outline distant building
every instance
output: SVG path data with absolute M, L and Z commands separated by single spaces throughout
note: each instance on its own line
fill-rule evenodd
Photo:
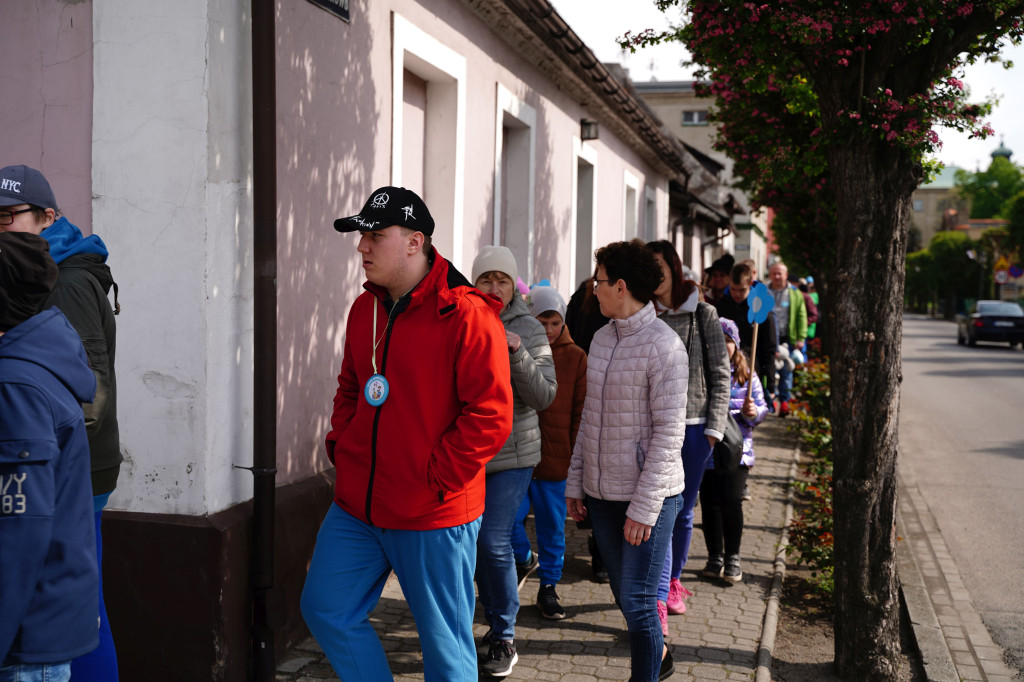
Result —
M 661 120 L 666 130 L 681 140 L 693 157 L 700 161 L 722 183 L 723 203 L 738 211 L 728 232 L 720 231 L 710 234 L 686 234 L 681 251 L 685 262 L 696 269 L 707 267 L 717 256 L 726 251 L 732 253 L 738 259 L 753 258 L 762 273 L 767 271 L 767 260 L 771 238 L 770 223 L 767 211 L 750 212 L 750 199 L 741 190 L 730 186 L 734 180 L 732 159 L 712 148 L 718 127 L 708 120 L 714 100 L 698 96 L 695 90 L 696 81 L 653 81 L 633 84 L 636 91 Z
M 921 185 L 912 195 L 912 227 L 920 231 L 921 239 L 921 248 L 927 248 L 931 240 L 937 232 L 953 229 L 960 221 L 959 216 L 969 216 L 970 201 L 957 195 L 955 181 L 957 171 L 962 170 L 955 166 L 947 166 L 930 181 Z

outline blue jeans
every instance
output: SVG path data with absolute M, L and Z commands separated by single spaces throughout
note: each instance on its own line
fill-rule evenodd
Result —
M 99 570 L 99 644 L 96 649 L 73 660 L 71 671 L 75 682 L 119 682 L 117 655 L 103 596 L 102 547 L 101 520 L 102 511 L 111 493 L 94 496 L 96 550 L 97 562 Z
M 71 678 L 71 666 L 69 662 L 54 664 L 15 664 L 7 666 L 0 666 L 0 682 L 68 682 Z
M 682 505 L 674 526 L 671 550 L 667 555 L 662 577 L 658 592 L 658 600 L 666 601 L 669 589 L 670 580 L 674 578 L 678 579 L 687 561 L 692 537 L 694 511 L 705 469 L 712 454 L 712 449 L 704 433 L 705 424 L 695 424 L 686 426 L 684 443 L 682 450 L 682 459 L 684 470 L 685 488 L 682 494 Z
M 542 585 L 556 584 L 560 581 L 564 562 L 565 544 L 565 528 L 567 513 L 565 497 L 566 481 L 549 481 L 533 479 L 520 506 L 513 529 L 512 544 L 516 561 L 522 564 L 530 555 L 530 543 L 523 524 L 532 506 L 534 514 L 539 560 L 538 576 Z
M 635 682 L 652 682 L 657 681 L 662 658 L 663 638 L 657 611 L 657 592 L 661 574 L 671 541 L 672 531 L 682 503 L 682 496 L 678 494 L 665 499 L 660 515 L 651 529 L 651 537 L 636 547 L 626 542 L 623 531 L 629 502 L 603 500 L 591 497 L 586 498 L 595 538 L 605 563 L 614 597 L 627 622 L 631 651 L 631 679 Z
M 472 681 L 478 680 L 477 656 L 472 631 L 474 608 L 473 569 L 480 519 L 455 527 L 420 531 L 383 529 L 366 524 L 332 503 L 320 529 L 300 602 L 303 617 L 340 679 L 374 682 L 393 679 L 383 647 L 368 617 L 377 604 L 390 571 L 394 570 L 415 620 L 423 653 L 424 679 L 431 682 Z
M 528 488 L 532 475 L 532 467 L 512 469 L 487 475 L 485 506 L 477 549 L 476 577 L 480 601 L 484 608 L 484 614 L 496 640 L 514 641 L 514 628 L 519 608 L 518 583 L 511 539 L 517 513 Z

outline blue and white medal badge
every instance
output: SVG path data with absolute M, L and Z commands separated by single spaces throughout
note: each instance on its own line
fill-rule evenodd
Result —
M 377 314 L 377 304 L 375 301 L 373 315 L 373 327 L 371 331 L 371 338 L 373 342 L 371 354 L 371 362 L 374 373 L 367 381 L 364 387 L 364 397 L 371 406 L 377 407 L 383 404 L 388 397 L 390 388 L 387 380 L 383 375 L 378 372 L 376 364 L 376 348 L 379 342 L 376 336 Z
M 364 389 L 364 396 L 369 404 L 375 407 L 379 406 L 385 402 L 389 393 L 389 384 L 386 378 L 380 374 L 375 374 L 367 380 Z

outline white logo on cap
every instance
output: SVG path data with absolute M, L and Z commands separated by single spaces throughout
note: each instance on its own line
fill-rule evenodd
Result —
M 21 182 L 11 179 L 4 179 L 0 181 L 0 190 L 11 191 L 21 193 Z
M 376 195 L 375 195 L 372 201 L 372 207 L 380 209 L 385 208 L 389 200 L 388 193 L 382 192 Z
M 412 218 L 414 220 L 416 219 L 413 213 L 413 205 L 409 204 L 411 205 L 401 208 L 405 214 L 406 219 Z

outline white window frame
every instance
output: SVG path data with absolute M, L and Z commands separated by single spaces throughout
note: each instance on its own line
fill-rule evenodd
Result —
M 402 157 L 404 82 L 404 71 L 408 70 L 428 82 L 428 102 L 427 145 L 454 149 L 452 170 L 446 177 L 433 179 L 443 183 L 439 194 L 444 197 L 444 202 L 438 202 L 435 197 L 424 197 L 437 224 L 450 223 L 452 246 L 451 260 L 458 268 L 463 266 L 466 112 L 466 93 L 467 69 L 466 58 L 423 31 L 401 15 L 393 11 L 392 16 L 392 116 L 391 185 L 402 186 Z M 438 130 L 431 136 L 431 119 L 450 120 L 449 116 L 454 117 L 454 129 Z M 449 91 L 439 99 L 432 98 L 431 84 L 442 85 L 442 90 Z M 431 116 L 430 104 L 443 108 L 444 116 Z M 428 148 L 425 152 L 425 163 L 435 157 Z
M 498 82 L 496 96 L 495 145 L 494 166 L 493 245 L 501 245 L 503 241 L 504 229 L 502 210 L 502 193 L 503 181 L 502 174 L 505 120 L 507 116 L 512 118 L 528 131 L 528 176 L 525 187 L 527 198 L 526 202 L 527 258 L 525 265 L 525 272 L 520 275 L 526 283 L 531 282 L 533 275 L 535 240 L 535 180 L 536 158 L 536 129 L 537 113 L 535 109 Z

